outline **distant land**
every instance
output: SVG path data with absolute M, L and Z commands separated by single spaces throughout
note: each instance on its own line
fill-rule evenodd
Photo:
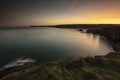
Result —
M 91 28 L 104 27 L 120 27 L 120 24 L 63 24 L 65 25 L 60 25 L 46 26 L 37 26 L 31 25 L 33 26 L 27 26 L 30 27 L 50 27 L 63 28 Z
M 42 25 L 44 26 L 37 25 L 23 26 L 0 26 L 0 29 L 4 29 L 17 28 L 15 29 L 19 28 L 17 29 L 23 28 L 36 27 L 51 27 L 64 28 L 91 28 L 104 27 L 120 27 L 120 24 L 66 24 L 62 25 L 46 25 L 48 26 Z

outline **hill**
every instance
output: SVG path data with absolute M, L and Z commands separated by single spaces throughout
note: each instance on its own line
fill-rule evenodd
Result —
M 0 80 L 118 80 L 120 77 L 120 53 L 118 52 L 114 53 L 109 53 L 108 55 L 104 56 L 97 56 L 93 58 L 92 57 L 80 58 L 73 58 L 61 60 L 51 62 L 39 65 L 39 66 L 31 68 L 32 69 L 27 69 L 27 70 L 14 73 L 7 76 L 3 79 Z

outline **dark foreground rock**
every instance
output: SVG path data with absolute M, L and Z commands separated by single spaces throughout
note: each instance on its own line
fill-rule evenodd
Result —
M 0 79 L 8 75 L 9 74 L 11 74 L 15 72 L 24 71 L 24 70 L 35 66 L 35 64 L 29 63 L 24 64 L 26 65 L 20 66 L 12 67 L 4 69 L 1 69 L 0 72 Z

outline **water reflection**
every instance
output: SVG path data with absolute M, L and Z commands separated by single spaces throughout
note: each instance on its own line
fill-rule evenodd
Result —
M 12 30 L 8 30 L 0 31 L 1 32 L 0 37 L 0 64 L 3 64 L 8 62 L 17 58 L 24 57 L 31 57 L 38 60 L 39 63 L 57 59 L 61 58 L 72 57 L 76 57 L 83 56 L 83 57 L 87 56 L 104 55 L 108 53 L 109 52 L 113 51 L 111 46 L 105 41 L 101 39 L 99 35 L 88 34 L 86 33 L 82 33 L 78 31 L 69 29 L 65 29 L 49 28 L 30 28 L 30 29 Z

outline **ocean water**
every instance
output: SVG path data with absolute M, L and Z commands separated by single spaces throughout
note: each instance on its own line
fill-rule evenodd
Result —
M 38 64 L 39 63 L 42 63 L 59 59 L 73 57 L 82 57 L 99 55 L 105 55 L 113 50 L 112 48 L 106 40 L 102 39 L 101 38 L 99 35 L 96 35 L 88 33 L 82 33 L 76 30 L 68 29 L 51 28 L 47 28 L 36 28 L 18 29 L 14 29 L 0 30 L 0 66 L 4 65 L 13 60 L 23 57 L 30 57 L 36 60 Z

